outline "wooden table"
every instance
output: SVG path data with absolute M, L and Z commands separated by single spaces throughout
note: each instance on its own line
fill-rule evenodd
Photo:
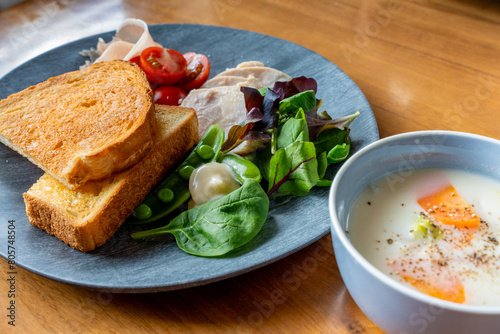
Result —
M 500 139 L 500 4 L 492 0 L 440 0 L 386 1 L 340 0 L 336 1 L 268 0 L 191 0 L 173 1 L 107 0 L 103 1 L 49 0 L 31 0 L 0 12 L 0 76 L 32 57 L 54 47 L 91 34 L 115 29 L 125 17 L 137 17 L 149 23 L 191 23 L 217 25 L 249 30 L 279 37 L 310 48 L 338 65 L 357 83 L 371 104 L 378 123 L 381 137 L 417 130 L 438 129 L 464 131 Z M 18 268 L 16 291 L 17 315 L 15 328 L 7 325 L 6 312 L 9 284 L 6 277 L 7 261 L 1 258 L 0 303 L 0 332 L 33 333 L 211 333 L 374 333 L 381 332 L 358 308 L 345 288 L 335 262 L 330 236 L 325 236 L 321 240 L 282 260 L 238 277 L 199 287 L 163 293 L 126 295 L 97 292 L 53 281 Z

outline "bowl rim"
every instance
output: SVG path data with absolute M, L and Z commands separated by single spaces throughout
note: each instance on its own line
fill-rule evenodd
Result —
M 499 146 L 500 150 L 500 140 L 480 135 L 457 131 L 441 130 L 426 130 L 422 131 L 416 131 L 398 134 L 383 138 L 372 143 L 361 149 L 348 159 L 341 167 L 337 173 L 330 188 L 329 201 L 329 208 L 332 231 L 337 237 L 343 246 L 347 251 L 363 268 L 380 281 L 387 286 L 408 297 L 423 303 L 441 307 L 445 309 L 460 312 L 487 315 L 500 315 L 500 306 L 490 306 L 468 305 L 461 304 L 443 300 L 427 295 L 409 287 L 391 278 L 378 269 L 367 260 L 361 254 L 350 241 L 341 225 L 337 214 L 336 197 L 336 190 L 343 176 L 351 165 L 352 165 L 361 157 L 367 153 L 377 148 L 402 139 L 414 138 L 426 136 L 452 136 L 472 139 L 490 142 Z

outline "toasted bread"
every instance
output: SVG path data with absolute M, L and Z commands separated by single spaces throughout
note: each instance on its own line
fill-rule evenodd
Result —
M 156 119 L 158 126 L 158 132 L 153 149 L 144 159 L 129 169 L 113 175 L 105 180 L 89 182 L 77 190 L 70 190 L 46 172 L 23 196 L 29 221 L 34 225 L 50 233 L 74 248 L 85 252 L 93 250 L 107 241 L 166 172 L 191 149 L 196 142 L 198 134 L 198 124 L 195 111 L 189 108 L 158 106 L 156 108 Z
M 0 102 L 0 141 L 23 155 L 71 189 L 75 189 L 90 180 L 102 179 L 115 172 L 125 170 L 140 161 L 149 151 L 153 145 L 156 127 L 151 89 L 143 71 L 133 63 L 122 61 L 111 61 L 94 64 L 83 72 L 76 71 L 63 74 L 14 94 Z

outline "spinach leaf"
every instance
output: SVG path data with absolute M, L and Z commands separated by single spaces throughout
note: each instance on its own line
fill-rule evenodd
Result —
M 326 172 L 328 165 L 342 161 L 347 158 L 350 150 L 349 132 L 348 128 L 342 130 L 335 128 L 322 131 L 314 141 L 314 146 L 315 144 L 318 163 L 318 170 L 319 178 L 322 180 Z M 328 183 L 323 182 L 318 186 L 326 186 Z
M 296 113 L 301 107 L 303 111 L 307 112 L 315 109 L 317 101 L 313 90 L 306 90 L 308 91 L 301 92 L 297 94 L 284 99 L 279 102 L 279 110 L 281 124 L 289 118 L 294 117 Z
M 190 254 L 209 257 L 222 255 L 241 246 L 251 240 L 260 230 L 266 220 L 269 208 L 269 200 L 266 194 L 257 181 L 248 178 L 241 187 L 227 195 L 219 199 L 211 201 L 184 212 L 173 219 L 167 226 L 147 231 L 133 233 L 132 238 L 137 239 L 154 235 L 170 233 L 174 235 L 179 248 Z
M 294 112 L 300 108 L 304 109 L 306 112 L 312 110 L 316 107 L 316 99 L 315 94 L 313 90 L 308 90 L 283 99 L 279 102 L 279 112 L 282 114 L 288 114 Z
M 350 148 L 349 129 L 342 130 L 334 128 L 322 131 L 314 141 L 318 158 L 326 152 L 327 165 L 339 162 L 345 160 L 349 154 Z M 319 170 L 320 178 L 322 178 L 322 170 Z M 321 169 L 323 167 L 320 165 Z
M 308 193 L 311 188 L 316 185 L 318 178 L 318 165 L 316 157 L 316 150 L 313 142 L 294 142 L 286 147 L 277 150 L 271 159 L 270 164 L 268 196 L 272 198 L 276 197 L 289 195 L 302 196 Z
M 328 152 L 337 145 L 341 145 L 345 143 L 348 137 L 349 129 L 342 130 L 335 128 L 321 132 L 314 141 L 315 147 L 316 145 L 317 155 L 318 155 L 325 151 Z
M 260 153 L 258 164 L 260 170 L 263 177 L 266 181 L 269 181 L 270 163 L 270 161 L 273 155 L 272 152 L 271 145 L 267 145 Z
M 295 117 L 288 120 L 282 127 L 279 135 L 277 141 L 277 148 L 283 148 L 289 145 L 294 142 L 299 141 L 305 142 L 309 140 L 309 135 L 307 123 L 305 119 L 305 114 L 301 107 L 295 116 Z
M 348 143 L 344 143 L 340 145 L 337 145 L 331 149 L 328 153 L 327 158 L 328 163 L 332 164 L 335 163 L 342 161 L 346 159 L 349 153 L 350 149 L 350 144 Z
M 316 185 L 316 186 L 321 187 L 331 187 L 332 183 L 333 185 L 333 180 L 323 179 L 319 179 Z
M 329 163 L 328 162 L 327 157 L 327 153 L 328 152 L 324 151 L 319 154 L 317 152 L 318 170 L 318 175 L 320 179 L 323 179 L 326 173 L 327 168 Z

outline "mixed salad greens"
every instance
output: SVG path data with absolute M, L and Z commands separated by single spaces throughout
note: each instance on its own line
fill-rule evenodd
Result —
M 316 98 L 317 84 L 313 78 L 298 77 L 286 82 L 276 82 L 272 88 L 260 89 L 241 87 L 245 100 L 247 114 L 244 120 L 230 129 L 226 140 L 224 131 L 217 125 L 212 125 L 185 161 L 144 199 L 128 220 L 131 224 L 141 224 L 153 222 L 169 215 L 190 199 L 189 178 L 196 169 L 208 163 L 222 163 L 230 167 L 241 187 L 223 196 L 182 212 L 165 226 L 131 234 L 134 239 L 168 233 L 173 234 L 179 247 L 190 254 L 201 256 L 221 256 L 249 242 L 260 230 L 267 218 L 270 200 L 280 196 L 304 196 L 315 186 L 329 186 L 333 181 L 324 179 L 328 165 L 342 161 L 347 158 L 350 148 L 349 125 L 360 113 L 332 120 L 326 112 L 318 112 L 322 101 Z

